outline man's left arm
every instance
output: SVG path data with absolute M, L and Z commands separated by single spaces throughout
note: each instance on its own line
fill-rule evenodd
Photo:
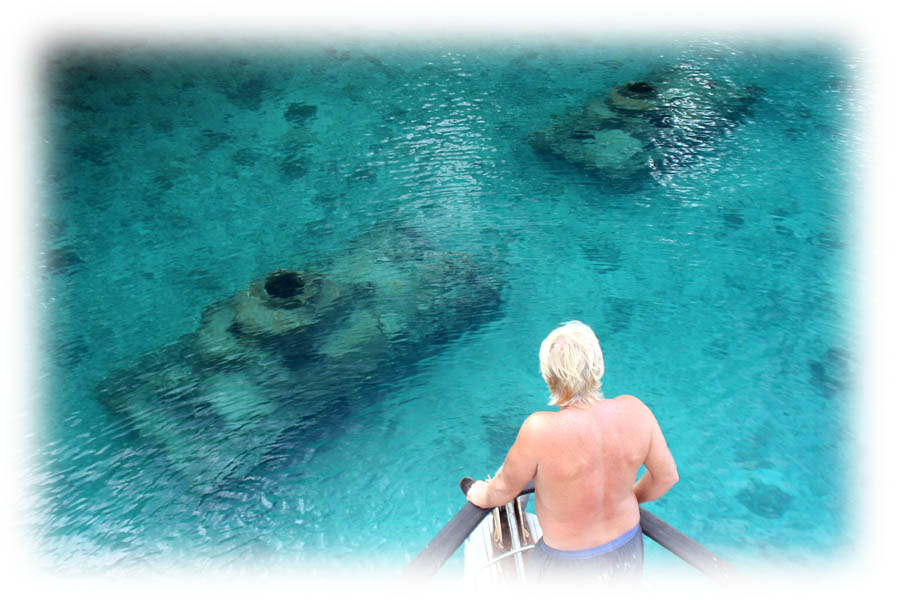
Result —
M 537 466 L 537 458 L 536 445 L 537 431 L 541 426 L 542 417 L 536 413 L 527 418 L 521 427 L 515 442 L 507 454 L 505 461 L 494 477 L 489 481 L 475 481 L 467 493 L 467 500 L 482 508 L 490 508 L 506 504 L 517 496 L 527 482 L 533 479 L 536 474 Z

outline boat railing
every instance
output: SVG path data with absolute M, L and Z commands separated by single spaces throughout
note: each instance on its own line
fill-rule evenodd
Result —
M 643 534 L 688 564 L 715 580 L 726 581 L 736 577 L 738 570 L 730 563 L 641 506 L 640 511 L 640 523 Z M 402 577 L 407 580 L 427 580 L 437 572 L 465 541 L 491 511 L 467 502 L 436 535 L 403 572 Z M 523 573 L 522 553 L 532 545 L 522 546 L 515 534 L 512 549 L 495 560 L 515 555 L 517 572 Z M 534 492 L 534 482 L 529 482 L 516 497 L 528 495 Z M 507 515 L 513 514 L 511 510 L 506 510 Z M 510 527 L 511 533 L 516 528 Z

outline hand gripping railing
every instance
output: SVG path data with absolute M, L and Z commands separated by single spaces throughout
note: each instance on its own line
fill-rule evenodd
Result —
M 491 509 L 483 509 L 468 501 L 408 566 L 401 576 L 405 580 L 426 580 L 436 573 L 462 544 Z M 656 542 L 689 564 L 712 578 L 722 581 L 727 581 L 738 574 L 737 569 L 722 558 L 645 509 L 640 507 L 640 523 L 643 534 Z M 528 482 L 516 497 L 534 493 L 534 482 Z

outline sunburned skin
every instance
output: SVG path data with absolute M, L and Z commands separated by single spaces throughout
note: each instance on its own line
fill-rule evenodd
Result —
M 677 468 L 658 423 L 650 410 L 635 396 L 623 395 L 610 399 L 596 398 L 591 405 L 584 407 L 565 407 L 556 412 L 538 411 L 526 419 L 501 468 L 490 482 L 475 482 L 467 494 L 468 500 L 484 508 L 502 505 L 514 498 L 528 480 L 534 479 L 536 510 L 546 545 L 561 550 L 579 550 L 602 545 L 631 530 L 640 521 L 639 504 L 657 499 L 669 490 L 678 480 Z M 648 469 L 636 485 L 636 475 L 642 464 Z

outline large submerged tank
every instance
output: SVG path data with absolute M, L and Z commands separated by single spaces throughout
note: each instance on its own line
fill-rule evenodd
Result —
M 530 135 L 528 139 L 535 151 L 557 157 L 590 173 L 612 186 L 628 187 L 656 178 L 684 164 L 709 147 L 710 140 L 736 126 L 749 114 L 751 106 L 762 91 L 756 86 L 739 86 L 729 80 L 717 79 L 688 63 L 655 70 L 637 80 L 629 81 L 590 98 L 586 103 L 554 118 L 551 125 Z
M 319 414 L 351 409 L 341 399 L 371 395 L 373 384 L 410 373 L 416 361 L 438 350 L 442 344 L 498 316 L 500 301 L 499 282 L 493 270 L 470 254 L 438 250 L 422 233 L 409 227 L 358 236 L 344 252 L 313 265 L 287 265 L 255 280 L 233 295 L 205 308 L 199 327 L 171 344 L 152 351 L 102 380 L 97 392 L 104 405 L 127 421 L 144 441 L 158 445 L 195 491 L 209 494 L 231 479 L 244 477 L 265 458 L 282 437 Z

